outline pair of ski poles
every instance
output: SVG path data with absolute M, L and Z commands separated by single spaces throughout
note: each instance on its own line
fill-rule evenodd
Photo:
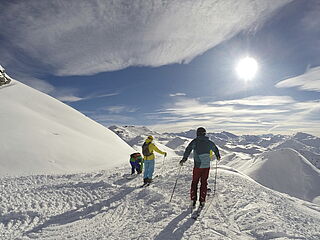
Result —
M 169 202 L 170 203 L 173 197 L 176 187 L 179 177 L 180 179 L 180 174 L 182 166 L 182 165 L 179 167 L 178 176 L 175 182 L 174 186 Z M 216 192 L 217 180 L 217 176 L 218 162 L 218 158 L 216 161 L 215 173 L 214 188 L 214 196 Z

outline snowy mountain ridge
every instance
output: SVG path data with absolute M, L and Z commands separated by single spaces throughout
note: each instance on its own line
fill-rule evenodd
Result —
M 222 164 L 232 167 L 241 171 L 263 185 L 270 188 L 310 202 L 317 202 L 320 195 L 319 187 L 320 181 L 320 170 L 317 168 L 320 161 L 319 155 L 314 150 L 317 143 L 320 139 L 309 134 L 299 133 L 292 136 L 275 135 L 271 134 L 257 135 L 246 135 L 238 136 L 229 132 L 213 133 L 208 132 L 207 136 L 214 141 L 220 150 L 222 157 Z M 181 157 L 188 143 L 194 138 L 196 134 L 195 130 L 190 130 L 185 132 L 174 134 L 161 134 L 153 132 L 156 141 L 159 144 L 165 145 L 175 151 L 176 154 Z M 122 133 L 126 132 L 125 136 L 134 135 L 133 133 L 129 134 L 128 131 L 139 132 L 141 127 L 136 131 L 132 125 L 130 129 L 122 127 L 116 127 L 123 130 L 117 133 L 123 139 Z M 144 140 L 142 137 L 140 142 L 135 142 L 134 146 L 138 151 Z M 125 138 L 128 144 L 137 139 Z M 151 130 L 147 130 L 147 134 L 151 134 Z
M 224 131 L 222 132 L 212 133 L 208 132 L 207 135 L 219 148 L 228 152 L 236 152 L 254 155 L 263 153 L 266 151 L 271 151 L 276 149 L 289 148 L 293 149 L 297 151 L 316 167 L 320 169 L 320 147 L 320 138 L 304 133 L 297 133 L 291 136 L 287 135 L 273 134 L 251 135 L 243 135 L 239 136 L 229 132 Z M 195 138 L 196 134 L 196 130 L 191 130 L 179 133 L 166 133 L 162 134 L 152 131 L 146 127 L 137 127 L 133 126 L 127 127 L 113 126 L 108 128 L 117 134 L 131 146 L 137 145 L 142 143 L 144 137 L 140 136 L 154 135 L 157 140 L 161 141 L 164 145 L 175 139 L 175 142 L 181 144 L 173 144 L 168 146 L 180 154 L 181 152 L 191 139 Z
M 289 148 L 287 149 L 279 149 L 272 151 L 266 152 L 249 161 L 241 167 L 242 172 L 246 174 L 258 182 L 267 187 L 290 195 L 302 199 L 313 202 L 320 194 L 320 190 L 319 186 L 320 180 L 320 170 L 314 166 L 300 154 L 294 150 Z
M 47 174 L 60 173 L 70 173 L 97 170 L 112 168 L 122 163 L 127 162 L 128 156 L 134 150 L 110 130 L 90 119 L 74 109 L 51 97 L 43 93 L 29 87 L 13 79 L 11 83 L 0 87 L 0 116 L 1 120 L 0 131 L 0 141 L 2 147 L 0 153 L 0 176 L 11 175 Z M 108 156 L 112 156 L 118 161 L 115 161 Z

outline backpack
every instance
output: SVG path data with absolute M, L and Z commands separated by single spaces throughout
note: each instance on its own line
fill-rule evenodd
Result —
M 142 161 L 142 157 L 140 153 L 138 152 L 131 154 L 130 157 L 130 162 L 141 162 Z
M 152 154 L 151 152 L 150 154 L 149 148 L 150 142 L 148 143 L 144 142 L 144 144 L 142 146 L 142 152 L 144 156 L 151 156 Z

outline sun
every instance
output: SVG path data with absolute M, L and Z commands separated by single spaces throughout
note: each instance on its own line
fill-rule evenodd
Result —
M 257 72 L 258 68 L 258 64 L 256 60 L 254 58 L 250 57 L 244 57 L 246 58 L 242 58 L 238 63 L 236 67 L 236 71 L 239 77 L 244 80 L 252 80 L 255 76 Z

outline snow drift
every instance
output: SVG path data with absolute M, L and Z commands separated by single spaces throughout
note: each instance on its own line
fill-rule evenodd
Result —
M 58 173 L 79 172 L 100 169 L 111 168 L 127 161 L 129 156 L 134 150 L 115 134 L 108 129 L 97 123 L 70 107 L 47 95 L 29 87 L 17 81 L 12 81 L 12 84 L 0 87 L 0 140 L 1 144 L 0 159 L 0 175 L 20 175 L 50 173 Z
M 207 203 L 202 215 L 196 222 L 190 218 L 189 199 L 189 192 L 193 163 L 189 161 L 183 166 L 172 202 L 168 203 L 177 177 L 179 158 L 169 158 L 164 168 L 158 162 L 156 169 L 160 175 L 149 188 L 140 188 L 142 181 L 142 175 L 130 180 L 125 179 L 129 172 L 128 166 L 118 168 L 116 173 L 111 170 L 80 174 L 52 176 L 43 176 L 11 177 L 1 178 L 0 185 L 0 236 L 4 239 L 89 239 L 136 240 L 140 239 L 171 240 L 212 239 L 212 240 L 297 239 L 319 240 L 320 206 L 279 193 L 262 186 L 234 169 L 218 165 L 217 190 L 216 195 L 208 196 Z M 214 187 L 214 170 L 210 171 L 209 186 Z
M 242 171 L 263 185 L 275 190 L 286 193 L 292 196 L 302 199 L 310 201 L 314 200 L 318 196 L 320 196 L 320 190 L 319 186 L 320 180 L 320 171 L 315 167 L 299 153 L 292 149 L 281 149 L 264 153 L 241 167 Z

